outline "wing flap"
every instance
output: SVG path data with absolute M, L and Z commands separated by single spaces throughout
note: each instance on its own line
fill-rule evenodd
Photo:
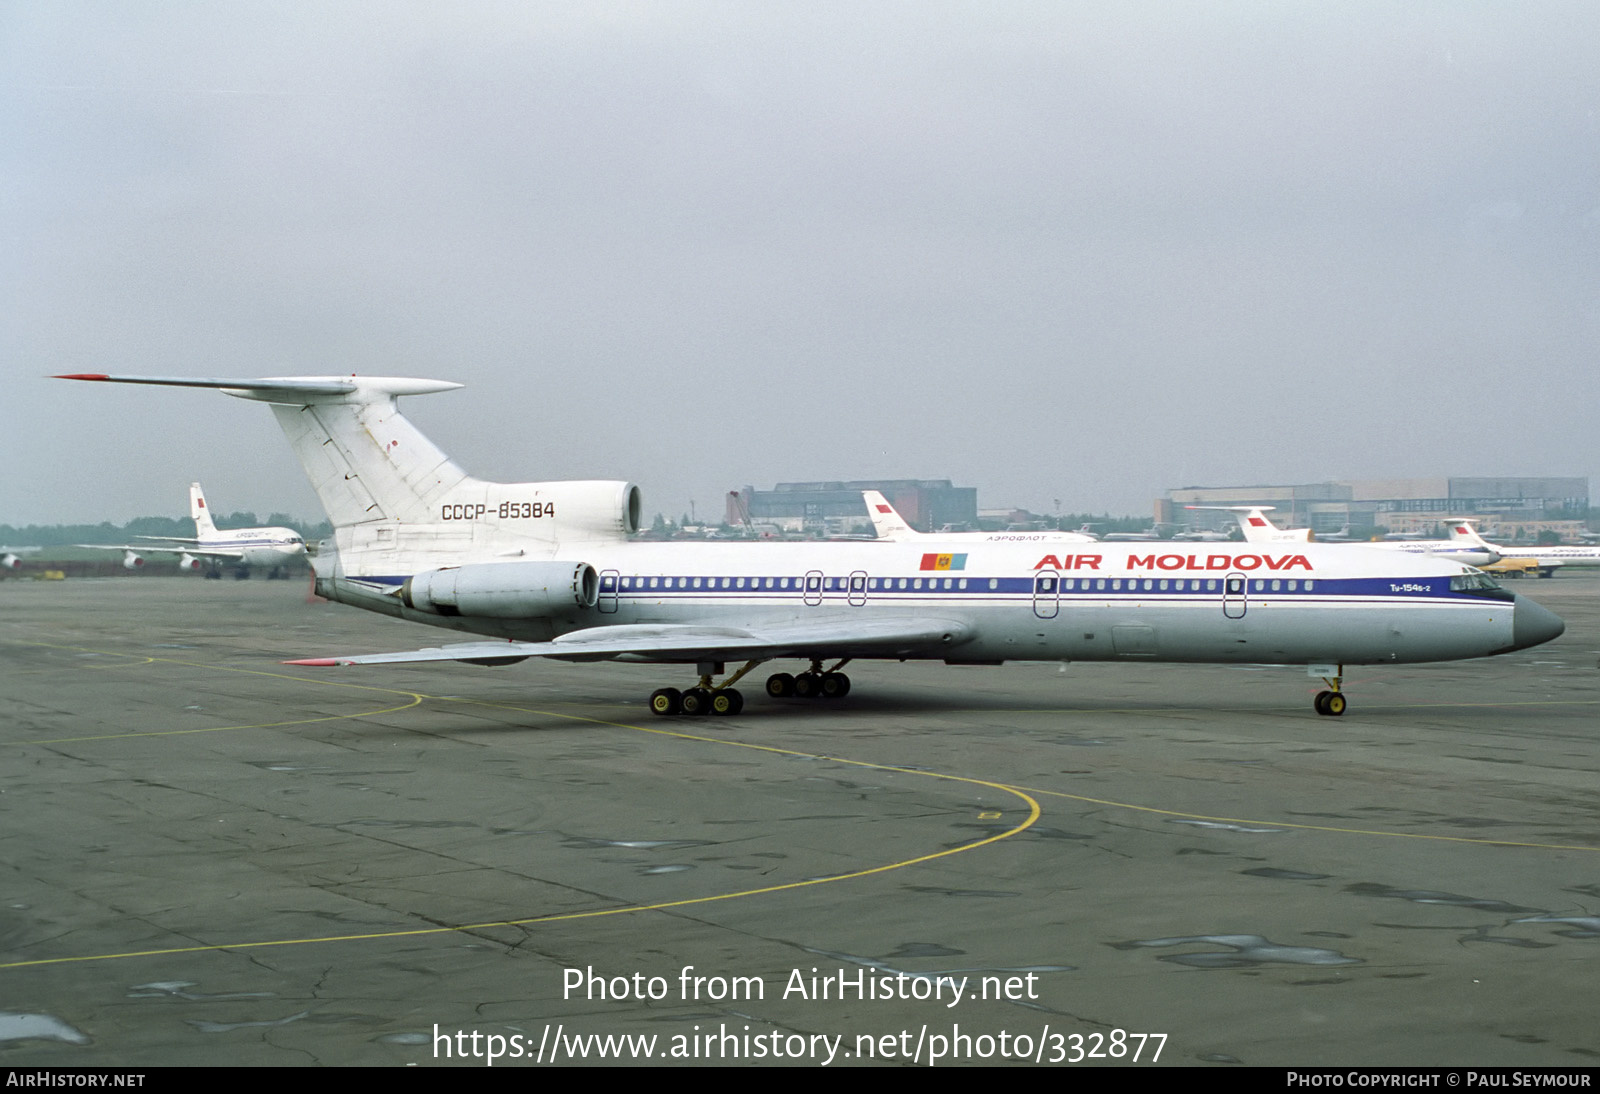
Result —
M 344 655 L 284 662 L 317 667 L 443 661 L 498 661 L 510 658 L 541 657 L 575 661 L 620 659 L 667 663 L 791 657 L 865 657 L 910 656 L 955 646 L 971 638 L 971 626 L 955 620 L 909 617 L 871 620 L 835 620 L 774 624 L 741 629 L 711 625 L 623 625 L 591 628 L 574 632 L 550 642 L 480 641 L 392 653 Z

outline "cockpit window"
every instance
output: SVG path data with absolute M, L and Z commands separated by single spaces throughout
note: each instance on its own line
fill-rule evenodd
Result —
M 1467 595 L 1509 602 L 1515 600 L 1515 594 L 1503 589 L 1490 575 L 1481 571 L 1469 568 L 1466 573 L 1454 576 L 1450 580 L 1451 591 L 1463 593 Z

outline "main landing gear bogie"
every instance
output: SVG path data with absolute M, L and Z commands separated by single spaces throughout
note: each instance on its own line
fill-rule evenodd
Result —
M 676 715 L 697 716 L 735 716 L 743 709 L 743 695 L 731 686 L 762 662 L 750 661 L 741 669 L 718 685 L 713 684 L 712 677 L 723 672 L 723 664 L 716 662 L 705 662 L 698 665 L 700 677 L 698 685 L 682 692 L 674 688 L 662 688 L 652 693 L 648 704 L 652 713 L 663 717 Z
M 712 674 L 722 672 L 722 664 L 702 663 L 699 685 L 683 691 L 671 687 L 658 689 L 649 698 L 649 708 L 656 716 L 735 716 L 743 710 L 743 695 L 731 686 L 761 662 L 753 661 L 719 685 L 712 685 Z M 851 685 L 849 677 L 838 670 L 848 662 L 847 658 L 824 672 L 821 661 L 814 661 L 810 670 L 796 675 L 776 672 L 765 681 L 765 693 L 772 698 L 840 699 L 850 693 Z
M 716 689 L 696 687 L 681 692 L 673 688 L 658 689 L 650 697 L 649 706 L 652 713 L 662 717 L 675 715 L 698 716 L 708 715 L 731 716 L 739 714 L 743 707 L 743 696 L 737 689 L 726 687 Z
M 816 669 L 797 675 L 779 673 L 769 677 L 766 683 L 766 692 L 772 698 L 787 698 L 791 697 L 811 699 L 820 698 L 836 699 L 846 696 L 851 688 L 851 682 L 846 674 L 836 671 L 825 672 Z

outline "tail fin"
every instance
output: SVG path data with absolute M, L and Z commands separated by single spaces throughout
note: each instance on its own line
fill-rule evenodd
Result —
M 863 496 L 878 539 L 896 541 L 916 538 L 922 534 L 911 527 L 879 491 L 865 489 Z
M 1476 518 L 1453 518 L 1448 522 L 1449 538 L 1452 542 L 1469 544 L 1475 546 L 1489 547 L 1475 527 Z
M 1308 542 L 1311 538 L 1310 529 L 1281 529 L 1265 516 L 1265 512 L 1274 511 L 1274 506 L 1219 506 L 1187 505 L 1186 509 L 1225 511 L 1233 513 L 1247 542 Z
M 435 380 L 377 377 L 285 377 L 250 380 L 74 374 L 57 378 L 169 386 L 213 388 L 234 396 L 270 403 L 335 527 L 378 521 L 425 522 L 435 510 L 434 502 L 471 479 L 401 415 L 395 402 L 399 396 L 459 389 L 460 384 Z
M 606 481 L 495 483 L 473 478 L 453 462 L 398 411 L 398 397 L 449 391 L 463 386 L 449 381 L 386 377 L 285 377 L 258 379 L 187 378 L 78 374 L 58 378 L 208 389 L 270 404 L 336 530 L 372 525 L 433 526 L 422 536 L 425 548 L 459 559 L 472 552 L 494 556 L 532 540 L 547 544 L 584 539 L 614 539 L 636 531 L 643 504 L 633 483 Z M 369 538 L 392 551 L 396 541 L 390 528 Z
M 190 485 L 191 518 L 194 522 L 197 539 L 205 539 L 215 535 L 217 530 L 207 506 L 200 483 L 196 482 Z
M 439 503 L 459 487 L 477 483 L 399 413 L 397 396 L 414 392 L 397 390 L 388 380 L 362 379 L 356 392 L 331 398 L 300 395 L 291 403 L 274 393 L 228 392 L 269 402 L 335 527 L 385 520 L 406 523 L 425 523 L 435 519 Z M 403 384 L 438 384 L 423 391 L 439 391 L 461 386 L 431 381 L 399 381 Z

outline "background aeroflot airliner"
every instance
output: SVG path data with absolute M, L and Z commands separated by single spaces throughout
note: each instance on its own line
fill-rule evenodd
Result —
M 1492 564 L 1501 558 L 1500 549 L 1483 541 L 1473 527 L 1474 518 L 1450 518 L 1450 538 L 1446 540 L 1340 541 L 1360 544 L 1367 548 L 1446 558 L 1474 567 Z M 1247 543 L 1309 542 L 1313 539 L 1310 528 L 1280 529 L 1264 516 L 1272 507 L 1187 506 L 1186 508 L 1228 511 L 1235 513 Z
M 196 537 L 133 537 L 150 541 L 142 545 L 115 545 L 81 544 L 77 546 L 100 550 L 120 550 L 124 552 L 124 568 L 135 569 L 144 563 L 143 554 L 178 554 L 180 569 L 198 571 L 208 566 L 233 565 L 243 573 L 253 568 L 264 568 L 273 574 L 307 552 L 303 538 L 292 528 L 268 527 L 221 530 L 216 528 L 199 482 L 190 485 L 191 518 L 195 523 Z
M 1469 524 L 1465 527 L 1451 525 L 1451 538 L 1467 545 L 1477 543 L 1507 559 L 1528 559 L 1540 564 L 1543 576 L 1549 576 L 1557 567 L 1570 566 L 1583 567 L 1600 566 L 1600 545 L 1589 543 L 1536 546 L 1499 545 L 1486 543 Z
M 638 487 L 616 481 L 493 483 L 469 477 L 400 414 L 396 399 L 460 387 L 437 380 L 363 377 L 293 377 L 250 380 L 88 375 L 65 378 L 208 388 L 271 405 L 337 531 L 313 558 L 318 592 L 332 600 L 488 638 L 412 652 L 337 656 L 293 663 L 323 665 L 452 660 L 495 665 L 534 657 L 694 665 L 700 681 L 686 690 L 665 686 L 651 695 L 656 714 L 738 713 L 744 700 L 731 685 L 765 661 L 798 658 L 810 668 L 767 677 L 770 696 L 843 696 L 850 688 L 841 667 L 853 658 L 940 659 L 950 663 L 995 664 L 1009 659 L 1303 663 L 1329 683 L 1313 704 L 1320 714 L 1343 714 L 1342 665 L 1427 661 L 1483 656 L 1537 645 L 1563 633 L 1559 617 L 1460 564 L 1429 556 L 1312 544 L 1008 543 L 958 536 L 878 541 L 779 543 L 655 543 L 631 539 L 642 513 Z M 726 661 L 745 665 L 719 683 Z

